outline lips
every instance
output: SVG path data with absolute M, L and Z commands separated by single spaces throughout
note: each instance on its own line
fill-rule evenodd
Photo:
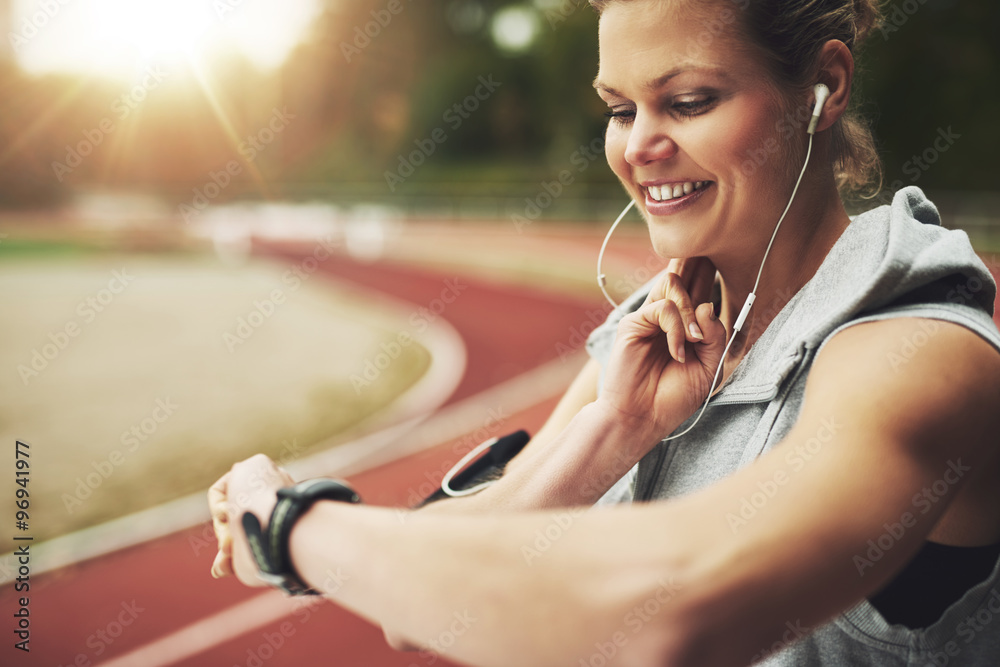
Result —
M 660 185 L 652 185 L 644 187 L 648 199 L 659 202 L 680 198 L 704 187 L 711 182 L 708 181 L 691 181 L 687 182 L 682 182 L 668 183 Z
M 641 191 L 645 194 L 644 202 L 647 213 L 654 216 L 668 216 L 683 210 L 697 202 L 713 185 L 713 181 L 679 181 L 670 183 L 641 185 Z

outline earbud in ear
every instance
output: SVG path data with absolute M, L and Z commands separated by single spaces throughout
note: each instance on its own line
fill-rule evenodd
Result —
M 824 84 L 818 82 L 813 89 L 816 100 L 809 125 L 806 132 L 811 135 L 814 134 L 817 125 L 824 105 L 830 94 L 828 87 Z

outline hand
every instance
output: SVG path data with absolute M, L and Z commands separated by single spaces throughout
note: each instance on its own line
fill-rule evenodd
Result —
M 706 399 L 722 356 L 726 341 L 726 329 L 715 317 L 710 298 L 716 270 L 708 258 L 699 257 L 682 260 L 671 260 L 668 269 L 654 285 L 644 304 L 636 311 L 624 317 L 620 323 L 598 402 L 614 417 L 636 427 L 640 441 L 635 444 L 647 450 L 688 418 Z
M 233 574 L 246 586 L 261 586 L 265 585 L 257 576 L 258 568 L 251 554 L 242 523 L 242 513 L 249 511 L 256 515 L 265 529 L 276 501 L 278 489 L 294 484 L 292 477 L 266 456 L 259 454 L 244 461 L 237 463 L 211 487 L 208 493 L 208 500 L 219 549 L 211 570 L 213 577 L 217 578 Z

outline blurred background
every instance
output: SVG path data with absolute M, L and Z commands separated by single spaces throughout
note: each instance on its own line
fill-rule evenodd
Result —
M 340 206 L 372 202 L 414 215 L 506 217 L 546 179 L 568 165 L 574 149 L 602 136 L 604 108 L 589 85 L 597 69 L 596 17 L 584 0 L 428 0 L 419 3 L 358 0 L 289 0 L 280 4 L 250 0 L 156 2 L 0 0 L 2 115 L 0 127 L 0 206 L 24 213 L 42 210 L 81 217 L 108 213 L 95 202 L 118 200 L 123 225 L 142 217 L 181 223 L 178 207 L 251 201 L 326 202 Z M 1000 90 L 996 88 L 1000 8 L 986 0 L 885 3 L 887 24 L 872 35 L 860 64 L 858 97 L 872 119 L 886 164 L 886 185 L 918 183 L 963 210 L 989 200 L 999 171 L 995 157 Z M 619 199 L 608 169 L 600 160 L 578 177 L 580 185 L 543 213 L 544 217 L 601 217 L 592 204 Z M 912 162 L 948 127 L 959 137 L 926 169 Z M 232 159 L 240 171 L 217 194 L 205 184 Z M 408 158 L 437 127 L 445 136 L 417 165 Z M 265 131 L 277 109 L 281 113 L 273 133 Z M 479 76 L 498 82 L 497 87 L 480 88 Z
M 407 505 L 428 494 L 456 459 L 487 437 L 538 426 L 581 363 L 582 342 L 608 310 L 592 279 L 604 231 L 626 201 L 603 156 L 604 106 L 590 86 L 597 69 L 597 17 L 583 0 L 0 0 L 0 452 L 0 507 L 14 517 L 14 440 L 30 446 L 30 521 L 19 534 L 34 537 L 32 574 L 58 570 L 34 585 L 40 662 L 15 664 L 88 664 L 106 651 L 93 632 L 114 626 L 128 600 L 150 610 L 109 653 L 126 655 L 118 664 L 261 664 L 261 629 L 285 619 L 291 610 L 262 594 L 249 622 L 242 603 L 251 593 L 206 575 L 216 546 L 206 520 L 204 490 L 235 461 L 261 451 L 306 475 L 368 470 L 355 480 L 367 502 Z M 854 212 L 871 207 L 906 185 L 920 185 L 940 208 L 946 226 L 964 229 L 996 276 L 1000 243 L 998 196 L 1000 4 L 986 0 L 897 0 L 884 3 L 886 21 L 861 54 L 855 99 L 871 120 L 885 165 L 884 188 L 876 198 L 848 202 Z M 378 630 L 345 613 L 311 626 L 315 641 L 360 656 L 341 664 L 413 665 L 410 656 L 388 654 Z M 611 291 L 622 297 L 661 268 L 635 215 L 615 237 L 605 266 Z M 231 606 L 238 611 L 231 624 L 177 636 L 166 633 Z M 307 664 L 314 659 L 306 642 L 288 642 L 276 664 Z M 0 584 L 17 576 L 9 533 L 0 546 Z M 437 454 L 385 463 L 439 442 Z M 191 639 L 206 636 L 230 643 L 220 648 Z
M 312 294 L 311 273 L 250 261 L 261 241 L 310 243 L 372 262 L 389 251 L 438 264 L 494 265 L 499 274 L 590 275 L 582 269 L 554 269 L 550 253 L 531 258 L 531 245 L 486 244 L 473 261 L 464 247 L 399 242 L 400 229 L 453 223 L 521 235 L 557 221 L 591 231 L 618 212 L 623 198 L 602 154 L 603 105 L 590 86 L 597 67 L 596 16 L 583 0 L 428 0 L 421 2 L 374 0 L 171 0 L 0 0 L 0 204 L 0 282 L 4 307 L 0 433 L 41 439 L 58 470 L 37 481 L 61 499 L 38 529 L 53 535 L 120 514 L 124 498 L 132 510 L 201 488 L 225 461 L 249 451 L 301 450 L 380 411 L 426 370 L 428 353 L 415 344 L 374 391 L 348 386 L 367 358 L 358 341 L 389 339 L 399 327 L 345 295 Z M 886 24 L 873 34 L 861 58 L 857 100 L 873 122 L 886 167 L 881 201 L 903 185 L 919 184 L 941 208 L 947 225 L 967 229 L 982 252 L 995 251 L 1000 97 L 997 75 L 1000 6 L 985 0 L 886 3 Z M 158 446 L 141 448 L 120 434 L 146 417 L 170 387 L 191 406 L 151 438 Z M 298 300 L 278 328 L 251 325 L 270 317 L 256 296 L 300 287 L 329 312 Z M 133 460 L 98 493 L 85 480 L 117 442 L 134 448 Z M 303 375 L 292 367 L 332 348 L 341 351 L 329 371 Z M 213 453 L 194 476 L 177 463 L 192 448 Z M 224 387 L 259 388 L 254 403 Z M 313 332 L 315 349 L 310 351 L 301 331 Z M 302 358 L 289 357 L 289 340 L 294 340 Z M 95 499 L 76 508 L 89 488 Z
M 364 375 L 369 361 L 394 340 L 414 312 L 311 277 L 332 253 L 362 264 L 390 258 L 521 283 L 545 281 L 591 299 L 592 249 L 570 257 L 529 241 L 548 228 L 596 239 L 624 201 L 603 156 L 603 105 L 590 86 L 597 67 L 596 16 L 584 0 L 282 0 L 0 0 L 0 350 L 0 432 L 7 442 L 17 437 L 37 442 L 38 538 L 52 537 L 203 489 L 233 460 L 258 450 L 293 460 L 338 434 L 355 434 L 425 374 L 432 356 L 423 342 L 405 346 L 377 383 Z M 1000 6 L 988 0 L 927 0 L 885 3 L 886 24 L 873 34 L 860 60 L 857 101 L 872 120 L 885 163 L 885 185 L 877 203 L 904 185 L 919 184 L 941 208 L 946 225 L 966 229 L 986 257 L 998 249 L 998 85 Z M 444 241 L 456 228 L 464 230 L 461 243 Z

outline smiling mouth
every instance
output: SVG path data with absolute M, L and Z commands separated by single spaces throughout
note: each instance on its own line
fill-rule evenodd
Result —
M 697 181 L 693 182 L 689 182 L 666 184 L 659 186 L 653 186 L 641 187 L 646 194 L 648 199 L 659 202 L 668 201 L 689 195 L 696 191 L 703 189 L 709 185 L 712 181 Z

